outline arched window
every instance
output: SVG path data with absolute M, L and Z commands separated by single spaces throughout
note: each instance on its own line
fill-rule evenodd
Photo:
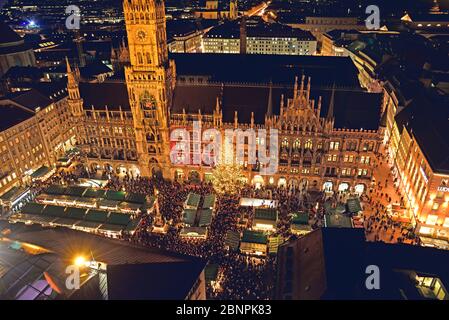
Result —
M 143 64 L 143 58 L 141 53 L 139 53 L 141 52 L 137 53 L 138 62 L 139 64 Z
M 304 147 L 306 148 L 304 149 L 312 149 L 313 146 L 311 138 L 310 140 L 309 138 L 306 142 Z
M 301 146 L 301 143 L 299 139 L 296 139 L 294 142 L 293 147 L 294 149 L 299 150 Z
M 289 147 L 289 143 L 287 138 L 284 138 L 282 142 L 282 148 L 284 148 L 288 149 Z

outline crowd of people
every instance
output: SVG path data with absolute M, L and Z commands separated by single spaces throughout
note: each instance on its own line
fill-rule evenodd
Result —
M 246 186 L 238 194 L 217 196 L 214 214 L 206 239 L 189 238 L 180 236 L 184 206 L 188 194 L 192 192 L 202 195 L 214 193 L 212 184 L 204 182 L 182 182 L 128 175 L 117 175 L 112 172 L 103 172 L 103 177 L 108 180 L 105 188 L 118 191 L 124 191 L 157 197 L 157 216 L 167 227 L 165 233 L 152 232 L 155 216 L 142 214 L 140 224 L 133 235 L 124 235 L 124 239 L 140 245 L 154 247 L 203 258 L 219 266 L 219 277 L 221 281 L 218 286 L 208 286 L 208 297 L 215 299 L 269 299 L 273 294 L 276 259 L 274 254 L 263 257 L 250 257 L 228 247 L 225 240 L 229 231 L 241 232 L 251 226 L 255 208 L 241 206 L 239 200 L 243 197 L 276 200 L 279 217 L 277 228 L 273 235 L 287 239 L 292 235 L 290 225 L 292 213 L 299 212 L 309 213 L 309 223 L 312 229 L 322 228 L 325 212 L 325 201 L 335 208 L 338 204 L 345 203 L 349 193 L 343 192 L 330 193 L 306 191 L 306 187 L 288 187 L 262 186 L 256 189 L 252 186 Z M 372 184 L 361 198 L 364 206 L 363 224 L 368 239 L 376 241 L 418 243 L 418 239 L 408 225 L 394 220 L 387 213 L 387 204 L 392 202 L 392 195 L 385 190 L 392 176 L 388 176 L 384 182 L 380 180 Z M 52 184 L 70 184 L 77 183 L 79 178 L 99 173 L 88 172 L 81 163 L 73 166 L 68 170 L 60 170 L 45 182 L 35 182 L 32 186 L 33 193 L 37 194 Z M 376 168 L 381 159 L 377 159 Z

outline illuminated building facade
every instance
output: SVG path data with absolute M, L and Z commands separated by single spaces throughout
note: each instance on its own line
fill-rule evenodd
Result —
M 227 129 L 276 129 L 280 130 L 279 145 L 279 171 L 271 176 L 261 176 L 258 168 L 243 160 L 241 164 L 245 169 L 247 181 L 258 186 L 268 184 L 325 189 L 329 191 L 356 189 L 361 193 L 371 181 L 374 154 L 379 148 L 381 136 L 378 122 L 382 100 L 380 95 L 366 93 L 362 91 L 349 93 L 329 87 L 325 90 L 312 92 L 311 83 L 313 79 L 297 79 L 294 87 L 265 84 L 256 85 L 252 88 L 242 84 L 215 84 L 207 79 L 176 77 L 174 60 L 168 60 L 163 13 L 163 2 L 150 2 L 145 9 L 156 13 L 155 20 L 137 19 L 134 1 L 125 1 L 125 9 L 131 65 L 126 70 L 127 93 L 121 83 L 112 83 L 90 84 L 78 84 L 75 76 L 69 76 L 69 104 L 78 118 L 80 145 L 85 147 L 89 156 L 89 162 L 94 166 L 134 168 L 135 172 L 146 176 L 157 173 L 172 179 L 210 179 L 212 168 L 204 164 L 174 165 L 170 159 L 169 131 L 178 128 L 188 128 L 193 139 L 193 122 L 198 121 L 203 129 L 216 128 L 223 133 Z M 195 66 L 225 64 L 239 57 L 223 55 L 202 55 L 198 57 L 181 56 L 177 60 L 181 69 L 189 65 L 200 73 Z M 368 108 L 367 117 L 349 118 L 341 115 L 347 113 L 357 113 L 362 106 Z M 250 110 L 242 111 L 246 103 L 242 100 L 244 96 L 255 97 Z M 354 101 L 353 107 L 343 103 L 347 99 Z M 175 87 L 175 78 L 180 80 Z
M 276 23 L 266 23 L 261 18 L 255 17 L 230 21 L 213 28 L 203 36 L 203 52 L 208 53 L 229 53 L 234 54 L 243 52 L 249 54 L 268 54 L 291 55 L 312 55 L 316 53 L 317 43 L 316 39 L 311 33 Z M 240 45 L 244 43 L 244 48 Z
M 395 118 L 394 130 L 399 137 L 394 138 L 396 149 L 392 146 L 395 174 L 398 186 L 404 196 L 410 217 L 416 224 L 416 231 L 425 241 L 425 237 L 449 241 L 449 168 L 447 146 L 448 136 L 446 123 L 449 115 L 444 104 L 430 100 L 426 97 L 420 96 L 398 114 Z
M 110 170 L 144 176 L 161 175 L 169 179 L 190 179 L 209 180 L 213 168 L 205 163 L 193 164 L 177 164 L 171 161 L 170 152 L 174 142 L 170 142 L 170 133 L 177 128 L 186 128 L 190 133 L 192 144 L 198 139 L 193 133 L 194 120 L 201 124 L 201 134 L 208 128 L 216 128 L 223 136 L 226 129 L 254 129 L 279 130 L 278 149 L 273 157 L 278 159 L 279 169 L 271 175 L 261 175 L 260 164 L 249 163 L 247 152 L 241 162 L 247 182 L 256 186 L 271 185 L 320 190 L 331 192 L 350 190 L 362 193 L 371 181 L 375 154 L 379 149 L 383 135 L 379 122 L 383 100 L 382 95 L 368 93 L 362 90 L 356 76 L 356 70 L 348 58 L 309 57 L 305 56 L 232 55 L 208 54 L 175 55 L 174 60 L 168 57 L 165 24 L 164 2 L 125 0 L 124 7 L 128 36 L 130 64 L 125 68 L 126 80 L 97 83 L 81 82 L 78 67 L 73 68 L 67 63 L 68 82 L 67 89 L 68 97 L 63 100 L 70 115 L 63 118 L 69 126 L 64 135 L 56 136 L 62 141 L 45 148 L 50 151 L 69 137 L 75 136 L 77 144 L 90 168 Z M 53 158 L 47 155 L 45 164 Z M 231 72 L 229 66 L 239 67 Z M 316 83 L 317 88 L 312 88 L 312 82 Z M 248 140 L 244 148 L 248 151 Z M 265 68 L 269 62 L 272 68 Z
M 226 3 L 222 0 L 206 0 L 206 7 L 195 12 L 195 16 L 199 18 L 216 20 L 221 19 L 226 19 L 233 20 L 238 17 L 238 4 L 237 0 L 227 0 L 230 2 Z
M 1 160 L 0 173 L 0 193 L 4 193 L 16 185 L 30 183 L 30 175 L 42 166 L 52 167 L 63 154 L 75 146 L 75 134 L 70 121 L 71 115 L 67 107 L 66 89 L 60 89 L 49 96 L 45 96 L 37 91 L 33 90 L 7 97 L 0 100 L 0 109 L 3 116 L 0 137 L 0 156 Z

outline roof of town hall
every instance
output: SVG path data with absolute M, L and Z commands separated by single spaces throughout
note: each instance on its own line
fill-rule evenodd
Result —
M 230 54 L 217 55 L 200 54 L 175 54 L 170 56 L 176 61 L 177 80 L 171 113 L 182 113 L 184 108 L 187 113 L 198 113 L 199 108 L 203 114 L 212 114 L 215 107 L 217 96 L 221 99 L 224 122 L 230 123 L 234 122 L 234 112 L 238 111 L 239 123 L 250 123 L 251 112 L 254 112 L 256 124 L 263 124 L 267 110 L 270 87 L 272 91 L 273 114 L 279 114 L 281 95 L 286 99 L 293 97 L 293 85 L 295 77 L 311 77 L 311 97 L 317 101 L 321 95 L 322 99 L 321 117 L 326 117 L 328 110 L 333 86 L 336 86 L 334 110 L 335 128 L 378 130 L 381 113 L 382 95 L 364 91 L 360 86 L 357 75 L 357 69 L 349 58 L 294 56 L 234 55 Z M 97 83 L 80 83 L 80 89 L 85 108 L 89 109 L 93 106 L 97 109 L 105 109 L 105 105 L 110 110 L 130 110 L 128 94 L 124 81 Z M 206 77 L 208 82 L 192 83 L 189 78 Z

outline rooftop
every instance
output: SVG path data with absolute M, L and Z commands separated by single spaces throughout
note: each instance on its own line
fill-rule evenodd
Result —
M 10 105 L 0 105 L 1 114 L 0 121 L 0 131 L 6 130 L 16 125 L 20 124 L 20 123 L 33 117 L 34 113 L 30 111 L 27 111 L 16 106 Z
M 395 117 L 400 131 L 405 127 L 408 131 L 417 141 L 426 158 L 434 172 L 449 174 L 449 110 L 444 102 L 435 100 L 423 93 L 419 93 L 411 103 Z
M 277 282 L 277 298 L 304 299 L 393 299 L 397 300 L 406 299 L 429 299 L 419 293 L 419 286 L 416 282 L 416 274 L 440 279 L 447 291 L 449 284 L 449 253 L 445 250 L 402 244 L 390 244 L 378 242 L 366 242 L 363 229 L 320 228 L 301 238 L 289 241 L 280 247 L 278 257 L 279 276 Z M 366 268 L 371 265 L 379 266 L 381 274 L 381 286 L 379 290 L 368 290 L 365 285 Z M 283 270 L 294 262 L 292 277 L 295 279 L 290 290 L 283 289 L 289 276 Z
M 82 232 L 60 228 L 46 229 L 34 226 L 26 226 L 22 224 L 11 225 L 0 220 L 0 233 L 5 229 L 12 230 L 7 237 L 13 240 L 36 245 L 49 250 L 64 259 L 72 259 L 76 256 L 81 255 L 92 257 L 97 261 L 107 263 L 108 291 L 109 299 L 185 299 L 206 265 L 206 261 L 198 258 L 157 249 L 137 246 L 124 241 L 114 240 Z

